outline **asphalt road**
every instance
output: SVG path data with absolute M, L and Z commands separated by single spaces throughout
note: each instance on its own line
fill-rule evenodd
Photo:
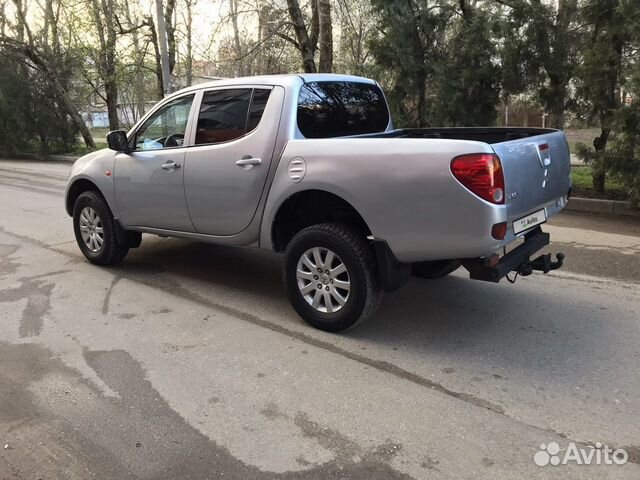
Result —
M 331 335 L 306 327 L 288 305 L 280 281 L 280 257 L 266 252 L 213 246 L 150 236 L 117 268 L 99 268 L 86 263 L 73 240 L 71 221 L 63 210 L 63 191 L 69 164 L 0 161 L 0 479 L 236 478 L 241 479 L 363 479 L 640 478 L 640 221 L 562 214 L 547 227 L 556 241 L 551 250 L 568 253 L 566 269 L 544 276 L 540 274 L 496 285 L 470 281 L 462 271 L 439 281 L 413 280 L 403 290 L 387 295 L 374 319 L 343 335 Z M 533 455 L 552 441 L 564 449 L 575 441 L 581 449 L 599 442 L 629 451 L 629 462 L 623 466 L 536 466 Z

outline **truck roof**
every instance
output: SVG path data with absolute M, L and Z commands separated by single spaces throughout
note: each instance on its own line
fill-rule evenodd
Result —
M 197 90 L 213 87 L 221 86 L 246 85 L 277 85 L 285 87 L 293 87 L 301 82 L 338 81 L 359 82 L 364 83 L 375 84 L 373 80 L 363 77 L 348 75 L 323 73 L 311 74 L 288 74 L 270 75 L 229 78 L 214 80 L 187 87 L 175 93 Z

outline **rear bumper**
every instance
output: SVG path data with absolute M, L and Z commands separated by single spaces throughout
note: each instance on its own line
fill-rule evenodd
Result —
M 524 236 L 526 241 L 500 258 L 497 254 L 491 255 L 486 257 L 469 259 L 459 259 L 460 263 L 470 272 L 470 279 L 488 281 L 497 283 L 511 272 L 516 272 L 522 276 L 527 276 L 536 271 L 548 272 L 559 268 L 563 265 L 564 254 L 558 253 L 555 261 L 551 259 L 551 254 L 540 255 L 532 261 L 530 257 L 550 243 L 550 234 L 542 232 L 541 227 L 537 227 Z M 411 264 L 398 261 L 390 249 L 386 241 L 378 239 L 372 239 L 373 246 L 376 256 L 379 276 L 382 288 L 388 292 L 396 290 L 406 283 L 411 276 Z
M 488 281 L 497 283 L 511 272 L 516 272 L 522 276 L 528 276 L 535 270 L 547 273 L 563 266 L 564 254 L 560 253 L 556 255 L 556 261 L 552 260 L 551 254 L 540 255 L 532 261 L 530 257 L 550 243 L 550 234 L 542 232 L 542 228 L 538 227 L 526 234 L 524 242 L 500 258 L 496 255 L 477 259 L 467 259 L 461 260 L 462 265 L 469 271 L 471 279 Z

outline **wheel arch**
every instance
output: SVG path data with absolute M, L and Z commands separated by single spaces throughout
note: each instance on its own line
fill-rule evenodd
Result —
M 97 185 L 93 181 L 83 177 L 81 177 L 74 180 L 69 186 L 66 193 L 65 204 L 65 210 L 69 216 L 73 216 L 73 211 L 75 203 L 79 195 L 86 191 L 93 191 L 99 194 L 105 199 L 105 196 Z
M 339 195 L 322 189 L 309 189 L 296 192 L 284 200 L 277 209 L 271 227 L 271 241 L 274 250 L 280 252 L 284 251 L 288 243 L 295 234 L 304 228 L 315 224 L 331 222 L 345 224 L 360 231 L 366 236 L 371 234 L 371 230 L 364 218 L 352 204 Z

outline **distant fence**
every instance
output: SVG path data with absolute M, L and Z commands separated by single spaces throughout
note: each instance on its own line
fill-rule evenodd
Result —
M 518 104 L 514 104 L 506 106 L 502 105 L 498 110 L 497 126 L 539 127 L 544 127 L 546 122 L 547 114 L 544 113 L 542 109 L 534 108 L 528 108 Z

